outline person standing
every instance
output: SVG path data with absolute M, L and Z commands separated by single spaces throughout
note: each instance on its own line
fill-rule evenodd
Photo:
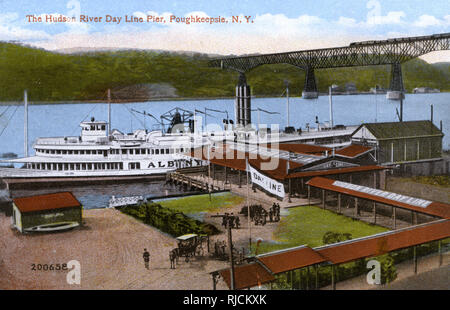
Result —
M 232 229 L 235 228 L 235 222 L 234 224 L 235 217 L 233 213 L 231 213 L 231 216 L 230 214 L 228 220 L 229 220 L 228 224 Z
M 176 267 L 175 261 L 176 259 L 176 250 L 174 249 L 169 252 L 169 257 L 171 265 L 170 269 L 175 269 Z
M 150 253 L 146 250 L 148 249 L 144 248 L 143 258 L 144 260 L 145 268 L 148 269 L 149 269 Z
M 236 228 L 239 229 L 240 227 L 240 221 L 239 216 L 235 216 L 235 220 Z

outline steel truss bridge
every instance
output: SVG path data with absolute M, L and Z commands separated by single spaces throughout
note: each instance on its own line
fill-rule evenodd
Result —
M 356 42 L 344 47 L 318 49 L 280 53 L 256 55 L 220 58 L 210 61 L 209 65 L 215 67 L 234 70 L 241 74 L 241 81 L 245 81 L 245 73 L 259 66 L 269 64 L 289 64 L 302 69 L 306 72 L 305 83 L 305 88 L 303 94 L 305 98 L 317 98 L 318 94 L 314 71 L 316 69 L 360 66 L 383 65 L 391 65 L 391 79 L 390 90 L 404 92 L 401 68 L 400 64 L 417 57 L 435 51 L 450 50 L 450 33 L 445 33 L 434 35 L 371 41 Z

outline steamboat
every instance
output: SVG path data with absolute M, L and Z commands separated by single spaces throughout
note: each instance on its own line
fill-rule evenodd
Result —
M 36 155 L 21 158 L 5 160 L 3 162 L 21 165 L 21 168 L 1 168 L 0 176 L 4 178 L 39 178 L 80 177 L 126 177 L 156 175 L 164 175 L 168 172 L 176 169 L 190 167 L 200 167 L 206 164 L 203 161 L 191 158 L 185 154 L 197 147 L 211 144 L 211 139 L 197 131 L 194 120 L 190 119 L 193 114 L 178 107 L 164 114 L 165 119 L 171 117 L 171 121 L 167 129 L 163 128 L 150 131 L 141 129 L 125 134 L 116 129 L 111 130 L 108 122 L 94 119 L 80 123 L 81 131 L 80 136 L 74 136 L 39 138 L 32 144 Z

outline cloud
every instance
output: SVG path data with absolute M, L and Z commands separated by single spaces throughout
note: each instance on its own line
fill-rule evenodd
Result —
M 12 22 L 18 19 L 18 14 L 16 13 L 10 12 L 6 12 L 8 13 L 0 13 L 0 24 L 4 24 Z
M 421 15 L 417 21 L 413 23 L 414 26 L 419 27 L 441 26 L 450 25 L 450 15 L 445 16 L 443 20 L 441 20 L 433 16 L 429 15 Z
M 19 41 L 40 40 L 51 39 L 50 35 L 43 31 L 38 31 L 25 28 L 20 26 L 20 22 L 18 19 L 18 14 L 9 12 L 0 14 L 0 40 L 10 41 Z
M 366 24 L 369 25 L 391 25 L 400 24 L 404 23 L 403 18 L 407 15 L 402 11 L 390 11 L 392 12 L 388 12 L 388 14 L 384 16 L 380 15 L 368 15 Z
M 358 24 L 356 20 L 352 18 L 348 18 L 340 16 L 337 23 L 342 26 L 349 27 L 354 27 Z

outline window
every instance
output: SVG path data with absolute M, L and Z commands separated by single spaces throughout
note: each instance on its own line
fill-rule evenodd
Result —
M 157 156 L 159 153 L 159 149 L 156 149 L 155 151 Z
M 57 150 L 56 152 L 57 154 L 61 154 L 61 150 Z
M 122 154 L 127 154 L 127 150 L 123 149 L 122 152 Z
M 80 154 L 83 155 L 84 155 L 84 150 L 80 150 Z
M 101 128 L 101 130 L 106 130 L 106 126 L 104 125 L 102 125 Z
M 86 154 L 91 154 L 91 151 L 90 150 L 86 150 Z
M 129 163 L 129 169 L 131 170 L 140 169 L 140 162 L 133 162 Z

